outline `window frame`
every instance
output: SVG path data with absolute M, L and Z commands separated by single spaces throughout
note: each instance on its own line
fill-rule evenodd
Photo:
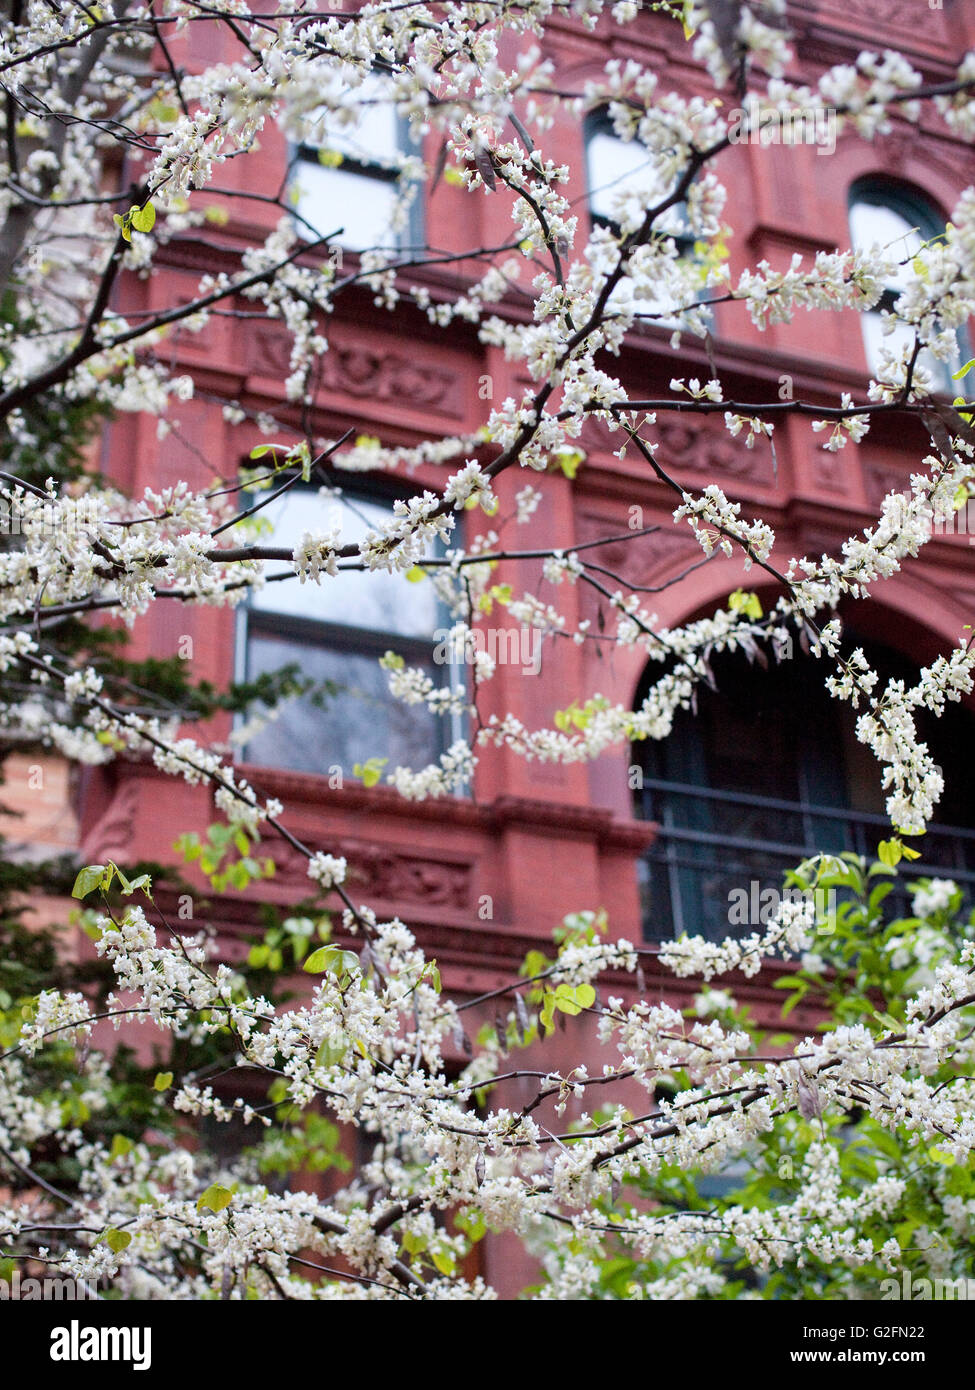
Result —
M 348 246 L 338 239 L 334 240 L 333 247 L 351 255 L 359 255 L 373 246 L 402 251 L 413 245 L 422 247 L 424 239 L 424 220 L 422 193 L 418 192 L 409 205 L 407 226 L 398 231 L 391 229 L 391 237 L 387 242 L 376 241 L 369 247 Z M 364 159 L 343 153 L 341 164 L 334 167 L 334 172 L 344 171 L 356 178 L 396 187 L 400 171 L 377 160 Z M 291 189 L 299 182 L 301 169 L 308 164 L 317 169 L 329 169 L 319 160 L 319 152 L 329 146 L 303 142 L 289 142 L 287 187 Z M 404 155 L 409 148 L 410 123 L 393 108 L 397 154 Z M 297 198 L 293 204 L 293 213 L 299 214 L 296 219 L 298 234 L 311 240 L 312 219 L 302 212 Z
M 862 175 L 850 185 L 847 198 L 847 221 L 851 247 L 857 249 L 853 236 L 852 217 L 855 206 L 866 205 L 884 209 L 903 219 L 926 242 L 943 235 L 946 228 L 946 221 L 937 204 L 924 190 L 904 181 L 882 173 Z M 884 312 L 892 313 L 903 289 L 885 284 L 881 296 L 872 308 L 863 312 L 863 320 L 873 316 L 879 321 Z M 935 393 L 952 395 L 952 364 L 937 358 L 930 358 L 941 378 L 935 385 Z M 968 333 L 964 326 L 954 330 L 957 347 L 957 367 L 971 356 Z M 868 373 L 875 374 L 865 330 L 865 323 L 861 321 L 861 330 Z
M 277 636 L 289 639 L 300 645 L 341 655 L 373 656 L 376 660 L 390 649 L 402 655 L 407 665 L 430 666 L 436 632 L 452 625 L 444 603 L 437 596 L 435 625 L 427 637 L 402 634 L 384 629 L 256 607 L 249 596 L 238 608 L 235 635 L 235 679 L 242 683 L 254 679 L 251 660 L 251 636 Z M 366 475 L 357 475 L 351 486 L 341 485 L 342 500 L 386 506 L 409 497 L 412 493 L 387 476 L 370 478 Z M 430 758 L 435 761 L 465 730 L 464 716 L 453 714 L 443 716 L 431 714 L 437 734 Z M 313 482 L 307 485 L 297 483 L 290 492 L 316 494 L 320 485 Z M 454 665 L 447 663 L 442 666 L 441 685 L 451 683 Z M 245 744 L 240 750 L 240 761 L 250 762 Z M 261 494 L 245 493 L 248 506 L 252 497 L 256 500 Z M 264 767 L 280 766 L 272 763 L 260 763 Z M 390 704 L 399 704 L 388 694 Z
M 598 211 L 593 206 L 593 194 L 600 192 L 600 187 L 593 185 L 590 152 L 593 139 L 600 135 L 607 136 L 622 145 L 633 144 L 645 149 L 637 140 L 626 142 L 616 133 L 608 108 L 604 106 L 587 113 L 583 125 L 586 179 L 586 197 L 591 227 L 603 226 L 618 231 L 618 226 L 609 215 Z M 684 259 L 694 254 L 694 245 L 697 239 L 692 232 L 676 233 L 663 232 L 660 228 L 661 234 L 672 237 L 676 245 L 679 259 Z M 677 205 L 678 209 L 686 209 L 686 198 Z M 647 161 L 650 162 L 650 152 L 646 151 Z M 611 184 L 603 187 L 615 186 Z
M 814 659 L 800 652 L 769 670 L 779 693 L 759 685 L 766 677 L 740 652 L 723 654 L 722 667 L 715 667 L 719 691 L 701 691 L 712 712 L 682 713 L 665 742 L 640 741 L 630 745 L 630 761 L 641 769 L 640 783 L 629 791 L 634 818 L 659 825 L 658 836 L 636 862 L 645 941 L 675 940 L 684 931 L 716 940 L 757 929 L 755 921 L 743 927 L 718 919 L 713 909 L 725 901 L 710 885 L 745 887 L 753 881 L 782 893 L 782 874 L 812 853 L 849 850 L 874 858 L 876 844 L 890 832 L 890 820 L 880 809 L 867 809 L 854 795 L 859 773 L 844 744 L 844 724 L 851 730 L 850 709 L 829 699 L 816 681 L 809 686 L 810 695 L 791 705 L 782 697 L 791 689 L 804 690 Z M 910 916 L 907 885 L 921 877 L 944 876 L 955 879 L 971 903 L 975 902 L 975 818 L 964 805 L 945 796 L 935 811 L 919 861 L 901 864 L 900 907 Z M 784 748 L 788 758 L 771 763 L 779 785 L 765 789 L 739 777 L 732 786 L 720 773 L 720 748 L 712 739 L 726 699 L 729 713 L 742 713 L 750 690 L 756 691 L 755 716 L 774 715 L 775 727 L 764 726 L 765 763 Z M 863 648 L 884 679 L 901 678 L 914 662 L 896 649 L 850 629 L 847 636 Z M 929 742 L 935 756 L 944 757 L 941 743 L 955 737 L 962 723 L 975 729 L 975 713 L 961 705 L 951 707 L 952 727 L 939 724 Z M 636 706 L 662 671 L 648 661 L 637 687 Z M 774 831 L 754 829 L 755 820 L 774 823 Z M 869 787 L 882 801 L 879 779 Z M 785 736 L 776 746 L 774 736 L 778 728 Z
M 592 202 L 594 190 L 590 152 L 593 138 L 598 135 L 604 135 L 625 147 L 629 143 L 639 145 L 639 141 L 625 142 L 616 134 L 608 108 L 604 106 L 587 114 L 583 124 L 586 182 L 586 198 L 591 228 L 605 227 L 618 232 L 618 225 L 609 215 L 595 210 Z M 693 231 L 669 232 L 661 228 L 653 234 L 671 238 L 675 245 L 678 262 L 696 262 L 698 258 L 695 248 L 698 240 Z M 640 314 L 640 321 L 670 333 L 680 326 L 681 310 L 669 312 L 665 310 Z M 715 330 L 714 312 L 705 302 L 699 306 L 706 325 L 713 334 Z M 686 197 L 675 205 L 686 228 Z M 603 187 L 612 187 L 621 180 L 617 180 Z M 647 151 L 647 162 L 651 154 Z

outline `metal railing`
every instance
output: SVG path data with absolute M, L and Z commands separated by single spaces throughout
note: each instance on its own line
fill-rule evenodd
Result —
M 815 853 L 850 851 L 875 859 L 879 841 L 891 836 L 890 822 L 882 815 L 647 778 L 643 787 L 643 816 L 660 824 L 659 835 L 640 861 L 644 935 L 649 940 L 665 939 L 685 931 L 716 940 L 754 929 L 760 923 L 737 924 L 730 916 L 731 895 L 744 889 L 753 898 L 769 887 L 781 892 L 785 872 Z M 919 861 L 901 861 L 902 878 L 945 877 L 953 879 L 975 902 L 975 829 L 931 824 L 924 838 L 910 843 L 922 852 Z M 909 899 L 902 887 L 892 895 L 894 907 L 906 911 Z

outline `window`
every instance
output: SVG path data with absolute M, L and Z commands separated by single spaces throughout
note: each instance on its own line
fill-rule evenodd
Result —
M 659 176 L 654 155 L 638 140 L 626 141 L 617 135 L 606 111 L 590 115 L 586 125 L 586 155 L 590 213 L 594 225 L 615 226 L 626 217 L 639 223 L 648 206 L 664 197 L 667 191 Z M 681 202 L 660 216 L 655 224 L 659 229 L 675 236 L 680 254 L 688 254 L 693 248 L 693 239 L 687 221 L 686 202 Z
M 408 665 L 422 666 L 439 685 L 450 668 L 432 663 L 432 634 L 445 623 L 431 582 L 411 583 L 400 573 L 352 571 L 302 584 L 296 579 L 270 583 L 253 594 L 241 617 L 240 677 L 249 680 L 295 662 L 304 676 L 327 688 L 318 703 L 311 693 L 282 704 L 277 716 L 245 743 L 245 760 L 268 766 L 323 773 L 337 764 L 350 777 L 354 764 L 388 757 L 390 765 L 423 766 L 439 757 L 456 731 L 421 705 L 408 706 L 390 696 L 386 672 L 377 661 L 390 648 L 403 656 Z M 343 544 L 357 540 L 391 517 L 393 498 L 374 494 L 325 495 L 299 484 L 263 509 L 274 528 L 269 544 L 294 547 L 306 531 L 328 530 L 340 525 Z M 281 569 L 269 563 L 268 575 Z
M 626 141 L 616 133 L 607 111 L 591 114 L 586 123 L 586 163 L 590 215 L 593 226 L 627 231 L 640 225 L 648 208 L 663 199 L 675 182 L 674 177 L 661 177 L 660 159 L 637 140 Z M 674 312 L 681 304 L 693 302 L 701 287 L 699 282 L 689 289 L 682 274 L 674 273 L 669 284 L 663 280 L 654 298 L 641 301 L 640 314 L 671 326 L 675 323 Z M 654 224 L 655 230 L 673 237 L 676 250 L 676 264 L 683 269 L 694 256 L 695 239 L 689 224 L 686 201 L 682 201 L 662 213 Z
M 881 179 L 870 178 L 856 183 L 851 192 L 849 211 L 851 241 L 854 248 L 867 249 L 874 245 L 890 250 L 901 264 L 890 278 L 876 307 L 860 316 L 868 366 L 873 374 L 879 370 L 883 350 L 896 354 L 904 347 L 913 348 L 914 332 L 908 324 L 897 324 L 889 334 L 884 334 L 884 314 L 894 311 L 898 299 L 907 282 L 907 266 L 924 244 L 944 232 L 944 224 L 938 212 L 922 195 L 908 186 Z M 957 342 L 951 360 L 943 361 L 923 350 L 918 360 L 933 375 L 936 391 L 952 391 L 951 373 L 960 366 L 963 345 Z
M 414 219 L 407 215 L 405 227 L 394 226 L 397 201 L 402 191 L 397 179 L 402 154 L 407 146 L 407 123 L 399 118 L 386 81 L 375 73 L 350 92 L 350 103 L 356 117 L 350 124 L 341 124 L 328 114 L 312 125 L 306 142 L 297 147 L 292 179 L 292 190 L 300 234 L 308 238 L 345 228 L 333 243 L 354 251 L 380 246 L 395 246 L 408 239 L 422 241 Z
M 784 873 L 814 853 L 849 850 L 875 858 L 877 843 L 890 835 L 878 762 L 855 737 L 855 711 L 831 698 L 824 688 L 825 664 L 800 654 L 766 671 L 753 668 L 742 652 L 721 654 L 712 661 L 718 692 L 703 688 L 698 691 L 698 713 L 681 712 L 668 740 L 635 744 L 634 760 L 642 770 L 642 787 L 635 793 L 637 814 L 660 823 L 659 837 L 640 865 L 646 938 L 660 940 L 685 931 L 715 940 L 761 928 L 764 890 L 782 891 Z M 921 842 L 922 860 L 901 865 L 902 874 L 950 877 L 975 898 L 975 818 L 969 801 L 975 733 L 969 711 L 950 705 L 941 719 L 920 715 L 920 730 L 936 762 L 951 770 L 937 816 Z M 892 677 L 916 682 L 916 669 L 890 649 L 858 641 L 884 683 Z M 730 907 L 747 899 L 747 924 Z M 655 664 L 647 681 L 659 679 L 660 669 Z

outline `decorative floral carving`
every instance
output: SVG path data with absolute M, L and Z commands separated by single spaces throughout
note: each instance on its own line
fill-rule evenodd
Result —
M 885 496 L 892 492 L 908 493 L 910 489 L 909 479 L 903 471 L 878 463 L 869 463 L 864 466 L 863 472 L 864 488 L 869 505 L 879 507 Z
M 885 27 L 895 26 L 916 33 L 921 21 L 919 0 L 821 0 L 820 9 L 844 16 L 848 22 L 859 25 L 865 22 L 876 22 Z M 930 38 L 937 37 L 933 31 L 943 32 L 943 11 L 929 8 L 925 3 L 923 15 L 923 27 L 931 26 Z
M 687 468 L 708 476 L 719 474 L 768 485 L 774 481 L 774 470 L 770 449 L 765 441 L 761 441 L 751 450 L 721 431 L 705 428 L 694 428 L 679 418 L 670 420 L 658 420 L 657 430 L 661 445 L 659 457 L 664 468 Z
M 339 854 L 348 861 L 346 883 L 356 899 L 361 896 L 392 902 L 407 902 L 465 910 L 471 904 L 471 865 L 460 858 L 401 854 L 357 841 L 343 841 L 336 846 L 330 844 L 330 852 Z M 287 886 L 294 882 L 307 887 L 307 861 L 296 854 L 277 849 L 275 856 L 277 867 L 276 880 Z
M 689 534 L 685 536 L 671 531 L 662 530 L 635 539 L 618 542 L 600 548 L 600 562 L 629 584 L 646 585 L 658 582 L 663 573 L 675 565 L 689 562 L 700 555 L 700 548 Z M 623 530 L 619 521 L 590 515 L 580 517 L 579 535 L 583 542 Z M 585 592 L 584 605 L 588 608 L 596 608 L 596 596 L 588 588 Z M 654 525 L 654 517 L 647 515 L 646 525 Z
M 332 338 L 329 351 L 321 357 L 321 382 L 325 389 L 353 396 L 435 410 L 444 415 L 459 417 L 463 414 L 464 395 L 458 374 L 439 365 L 419 359 L 411 359 L 381 348 L 337 341 Z M 286 376 L 290 369 L 291 338 L 283 329 L 270 325 L 260 325 L 251 340 L 250 371 Z

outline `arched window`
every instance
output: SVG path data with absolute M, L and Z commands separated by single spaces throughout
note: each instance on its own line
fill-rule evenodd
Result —
M 669 190 L 658 174 L 658 162 L 650 151 L 636 139 L 626 141 L 617 134 L 607 110 L 600 110 L 587 117 L 585 129 L 586 163 L 590 213 L 594 225 L 615 226 L 629 201 L 634 211 L 639 217 L 652 200 L 659 201 Z M 658 224 L 661 229 L 675 236 L 680 252 L 690 253 L 693 243 L 686 217 L 686 204 L 682 202 L 662 215 Z
M 661 159 L 636 139 L 626 141 L 617 132 L 607 110 L 603 109 L 588 115 L 584 130 L 589 211 L 593 226 L 615 229 L 639 224 L 648 208 L 663 199 L 676 182 L 676 176 L 663 174 Z M 678 260 L 685 261 L 694 256 L 695 239 L 688 219 L 686 202 L 682 201 L 661 214 L 654 225 L 658 231 L 674 238 Z M 659 315 L 667 325 L 674 323 L 669 311 L 677 308 L 686 296 L 664 292 L 657 299 L 642 306 L 647 314 Z
M 782 890 L 783 874 L 813 853 L 850 850 L 875 859 L 878 842 L 892 834 L 884 809 L 880 764 L 855 737 L 856 712 L 824 690 L 825 664 L 801 653 L 765 671 L 750 665 L 744 652 L 717 655 L 712 664 L 717 690 L 699 689 L 697 714 L 682 711 L 668 740 L 634 744 L 634 763 L 640 768 L 642 787 L 635 791 L 637 815 L 660 823 L 659 836 L 642 861 L 643 927 L 647 939 L 664 939 L 684 931 L 717 939 L 760 928 L 763 919 L 756 912 L 764 889 Z M 919 717 L 920 730 L 936 762 L 947 769 L 945 791 L 936 820 L 920 842 L 921 860 L 900 865 L 902 873 L 951 877 L 975 899 L 975 813 L 970 792 L 975 765 L 975 720 L 965 708 L 950 704 L 941 719 Z M 916 668 L 892 650 L 862 641 L 858 642 L 885 684 L 892 677 L 916 683 Z M 654 664 L 639 698 L 661 671 Z M 744 902 L 748 909 L 745 921 L 730 909 Z
M 944 222 L 934 205 L 912 186 L 881 178 L 871 177 L 857 181 L 850 191 L 849 216 L 851 242 L 854 248 L 867 249 L 874 245 L 890 250 L 900 264 L 888 281 L 875 308 L 860 315 L 868 366 L 872 372 L 877 372 L 884 348 L 896 353 L 903 346 L 913 347 L 914 335 L 910 325 L 896 324 L 892 332 L 885 334 L 886 314 L 893 312 L 899 297 L 907 282 L 908 267 L 923 245 L 944 232 Z M 941 361 L 925 350 L 918 359 L 933 375 L 937 391 L 952 391 L 951 375 L 961 364 L 964 345 L 958 342 L 951 361 Z

